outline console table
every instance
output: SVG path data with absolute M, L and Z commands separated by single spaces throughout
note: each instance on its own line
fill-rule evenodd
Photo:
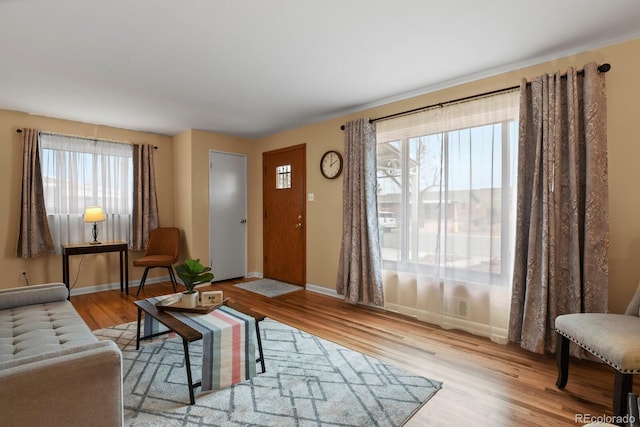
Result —
M 126 290 L 128 296 L 128 244 L 123 241 L 115 241 L 113 242 L 104 242 L 97 244 L 82 243 L 62 245 L 62 259 L 63 281 L 69 291 L 69 299 L 70 297 L 69 259 L 69 256 L 113 252 L 119 252 L 120 270 L 120 291 Z

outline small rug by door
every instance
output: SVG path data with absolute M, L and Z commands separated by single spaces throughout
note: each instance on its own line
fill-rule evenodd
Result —
M 203 393 L 196 389 L 196 405 L 188 405 L 189 399 L 181 340 L 174 338 L 157 340 L 143 345 L 139 351 L 135 351 L 135 322 L 93 332 L 101 339 L 112 339 L 122 348 L 123 358 L 125 425 L 132 426 L 391 426 L 402 425 L 441 388 L 441 382 L 410 374 L 378 360 L 270 319 L 266 319 L 260 324 L 266 363 L 266 373 L 261 373 L 249 380 L 221 390 Z M 201 340 L 190 344 L 192 371 L 196 381 L 200 379 Z
M 239 283 L 234 286 L 268 297 L 274 297 L 296 291 L 303 290 L 303 287 L 290 284 L 271 279 L 261 279 L 253 281 Z

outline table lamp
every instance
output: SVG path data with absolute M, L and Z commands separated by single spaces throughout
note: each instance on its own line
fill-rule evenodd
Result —
M 86 207 L 84 215 L 84 222 L 89 223 L 94 222 L 92 229 L 93 242 L 90 242 L 90 244 L 100 244 L 101 242 L 97 241 L 98 233 L 97 222 L 105 221 L 105 214 L 102 207 Z

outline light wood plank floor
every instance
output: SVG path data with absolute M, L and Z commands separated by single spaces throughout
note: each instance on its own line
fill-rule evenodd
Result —
M 225 296 L 279 321 L 369 355 L 417 374 L 443 381 L 443 388 L 409 421 L 408 426 L 563 426 L 573 426 L 586 424 L 576 420 L 576 414 L 611 415 L 613 370 L 595 362 L 571 360 L 568 385 L 564 391 L 555 388 L 556 366 L 554 357 L 531 354 L 515 345 L 502 345 L 458 331 L 450 331 L 400 315 L 366 307 L 350 305 L 339 299 L 304 290 L 273 298 L 268 298 L 234 287 L 234 281 L 216 283 L 210 288 L 223 290 Z M 146 285 L 139 299 L 135 297 L 136 288 L 131 288 L 129 297 L 115 290 L 71 297 L 71 301 L 92 330 L 135 321 L 137 312 L 131 301 L 172 292 L 170 282 Z

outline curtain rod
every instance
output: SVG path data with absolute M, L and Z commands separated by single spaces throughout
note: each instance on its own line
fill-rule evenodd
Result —
M 119 143 L 131 145 L 137 145 L 135 144 L 130 142 L 120 141 L 116 141 L 100 138 L 92 138 L 73 135 L 64 134 L 49 132 L 38 132 L 40 133 L 44 133 L 44 134 L 61 136 L 74 138 L 85 139 L 108 142 Z M 24 131 L 21 129 L 16 129 L 17 134 L 18 133 L 22 133 Z M 157 146 L 153 146 L 154 150 L 159 148 Z
M 492 95 L 517 89 L 521 86 L 519 85 L 507 88 L 490 91 L 483 93 L 469 96 L 449 101 L 434 104 L 400 112 L 368 120 L 372 123 L 392 118 L 411 114 L 437 107 L 441 107 L 452 104 L 466 101 L 486 96 Z M 601 73 L 606 73 L 611 69 L 611 65 L 609 63 L 605 63 L 598 66 L 597 70 Z M 584 75 L 584 70 L 578 70 L 577 75 Z M 345 129 L 345 125 L 341 125 L 339 129 L 343 130 Z M 561 76 L 566 78 L 566 73 Z

